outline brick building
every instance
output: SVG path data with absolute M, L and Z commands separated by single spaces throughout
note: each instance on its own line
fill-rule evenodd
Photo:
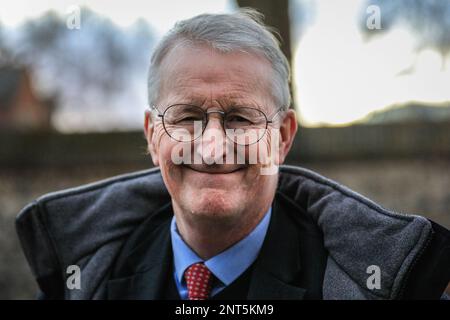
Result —
M 30 73 L 26 68 L 9 65 L 0 66 L 0 131 L 47 131 L 51 130 L 51 115 L 55 105 L 55 99 L 42 97 L 33 89 Z

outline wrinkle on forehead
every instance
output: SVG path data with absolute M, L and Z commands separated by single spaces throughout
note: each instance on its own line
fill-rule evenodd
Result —
M 202 85 L 210 85 L 212 89 L 214 85 L 225 83 L 226 87 L 226 92 L 220 94 L 225 98 L 243 97 L 258 90 L 265 90 L 268 86 L 267 79 L 262 79 L 261 74 L 257 73 L 250 75 L 241 69 L 233 68 L 230 70 L 219 69 L 216 67 L 205 65 L 200 75 L 193 74 L 186 68 L 173 68 L 173 71 L 167 73 L 163 82 L 163 89 L 169 87 L 173 90 L 182 94 L 186 94 L 193 93 L 195 96 L 195 89 Z M 243 81 L 242 79 L 250 80 L 248 81 Z
M 163 106 L 162 111 L 169 106 L 175 104 L 186 104 L 193 105 L 206 109 L 213 108 L 217 108 L 225 111 L 233 107 L 240 106 L 252 107 L 254 108 L 261 109 L 265 112 L 269 110 L 270 102 L 260 102 L 266 100 L 260 99 L 258 101 L 247 95 L 241 94 L 235 94 L 226 92 L 222 95 L 214 97 L 210 96 L 206 98 L 203 96 L 197 96 L 190 94 L 188 91 L 186 94 L 174 95 L 170 95 L 165 106 Z

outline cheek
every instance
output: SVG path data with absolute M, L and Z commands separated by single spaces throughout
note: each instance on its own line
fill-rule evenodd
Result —
M 181 180 L 181 173 L 180 166 L 175 165 L 172 160 L 172 151 L 177 142 L 168 137 L 161 125 L 161 128 L 155 128 L 155 133 L 153 136 L 153 142 L 157 149 L 159 163 L 161 172 L 166 183 L 172 188 L 176 188 Z
M 257 144 L 251 145 L 247 148 L 246 153 L 246 158 L 250 160 L 250 164 L 255 164 L 260 167 L 265 166 L 276 163 L 276 158 L 278 154 L 277 146 L 279 146 L 278 139 L 279 135 L 275 132 L 270 131 L 272 130 L 267 130 L 264 136 Z M 254 160 L 257 159 L 257 161 Z
M 241 185 L 243 187 L 237 188 L 237 194 L 240 194 L 240 200 L 245 199 L 244 202 L 250 199 L 258 199 L 252 201 L 263 201 L 272 194 L 272 187 L 274 179 L 277 180 L 276 175 L 261 175 L 261 167 L 255 166 L 252 168 Z
M 257 144 L 251 145 L 246 149 L 246 158 L 249 162 L 249 168 L 246 181 L 252 184 L 253 186 L 258 183 L 265 183 L 267 176 L 277 175 L 278 171 L 278 167 L 280 163 L 279 158 L 279 151 L 280 141 L 279 130 L 274 129 L 266 131 L 264 136 Z
M 162 124 L 160 123 L 159 123 L 154 126 L 154 129 L 152 137 L 152 143 L 155 147 L 155 149 L 159 150 L 161 146 L 162 141 L 165 135 L 165 131 Z
M 171 162 L 171 151 L 176 143 L 176 141 L 173 141 L 166 133 L 162 125 L 163 124 L 159 124 L 155 126 L 154 133 L 152 139 L 152 143 L 155 148 L 159 162 L 161 167 L 165 167 L 170 166 Z

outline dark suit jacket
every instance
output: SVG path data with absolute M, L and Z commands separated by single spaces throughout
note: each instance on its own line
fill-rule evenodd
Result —
M 301 299 L 439 299 L 450 279 L 450 231 L 423 217 L 398 214 L 387 210 L 351 190 L 312 171 L 297 167 L 281 166 L 278 186 L 273 208 L 273 213 L 265 241 L 251 273 L 247 298 Z M 171 267 L 171 249 L 169 231 L 169 222 L 171 218 L 170 197 L 165 187 L 158 169 L 124 175 L 88 185 L 43 196 L 23 209 L 17 218 L 16 225 L 23 249 L 44 298 L 50 299 L 161 298 L 161 290 L 166 284 Z M 81 268 L 81 289 L 73 290 L 66 286 L 67 268 L 75 264 Z M 380 288 L 368 286 L 373 266 L 379 270 Z

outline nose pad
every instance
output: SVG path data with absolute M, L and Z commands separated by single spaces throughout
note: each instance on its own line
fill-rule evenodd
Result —
M 223 164 L 226 156 L 227 144 L 227 139 L 224 130 L 222 121 L 220 115 L 216 117 L 210 117 L 206 127 L 201 138 L 196 141 L 195 150 L 196 154 L 200 156 L 204 163 L 209 165 L 216 164 Z
M 223 123 L 222 116 L 220 113 L 216 112 L 212 112 L 208 114 L 208 119 L 207 124 L 205 128 L 205 131 L 209 129 L 207 128 L 215 128 L 219 130 L 223 130 Z

